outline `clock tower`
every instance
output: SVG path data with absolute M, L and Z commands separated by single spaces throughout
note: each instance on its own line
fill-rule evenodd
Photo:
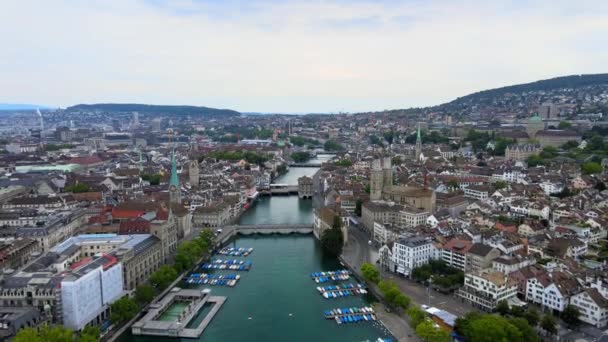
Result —
M 179 182 L 176 165 L 175 155 L 175 151 L 173 149 L 171 160 L 171 173 L 169 185 L 170 202 L 171 204 L 176 203 L 181 203 L 181 198 Z

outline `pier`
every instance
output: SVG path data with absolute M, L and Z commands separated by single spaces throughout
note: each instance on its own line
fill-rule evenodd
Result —
M 225 302 L 226 297 L 214 296 L 210 296 L 210 290 L 190 290 L 177 288 L 173 288 L 169 293 L 158 302 L 151 304 L 148 313 L 131 327 L 133 335 L 143 335 L 188 338 L 198 338 Z M 213 303 L 213 307 L 203 320 L 196 327 L 188 327 L 190 322 L 196 317 L 206 303 Z M 170 308 L 177 308 L 179 312 L 171 312 Z

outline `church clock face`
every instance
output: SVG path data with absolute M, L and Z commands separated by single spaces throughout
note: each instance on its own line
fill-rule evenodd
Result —
M 169 188 L 169 189 L 171 192 L 175 192 L 177 189 L 175 185 L 171 185 Z

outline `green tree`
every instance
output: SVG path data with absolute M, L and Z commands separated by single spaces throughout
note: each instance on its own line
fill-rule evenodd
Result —
M 549 314 L 545 314 L 541 320 L 540 325 L 541 329 L 542 328 L 550 334 L 553 335 L 557 333 L 557 329 L 556 324 L 557 324 L 556 320 L 553 315 Z
M 331 140 L 327 140 L 324 145 L 324 150 L 329 152 L 332 151 L 340 151 L 344 150 L 344 147 L 335 141 L 336 140 Z
M 558 126 L 558 129 L 560 129 L 564 130 L 568 129 L 572 127 L 572 124 L 568 122 L 564 121 L 561 121 Z
M 369 263 L 363 263 L 361 266 L 361 271 L 363 275 L 363 276 L 366 280 L 376 284 L 378 283 L 380 279 L 380 275 L 379 271 L 373 264 Z
M 341 228 L 342 224 L 340 216 L 336 215 L 331 228 L 324 231 L 322 234 L 320 242 L 323 249 L 326 253 L 332 256 L 337 256 L 341 255 L 344 244 L 344 238 Z
M 595 184 L 594 188 L 598 190 L 598 191 L 602 191 L 606 190 L 607 187 L 606 187 L 605 183 L 601 182 L 603 181 L 599 181 Z
M 526 160 L 528 167 L 533 167 L 540 166 L 544 165 L 544 159 L 538 155 L 530 155 Z
M 291 154 L 291 158 L 297 163 L 300 163 L 308 161 L 311 157 L 311 154 L 308 152 L 302 151 L 298 151 L 300 152 L 294 152 Z
M 421 323 L 424 321 L 427 316 L 425 312 L 416 306 L 411 306 L 406 312 L 410 320 L 410 326 L 415 327 L 416 327 Z
M 573 327 L 577 326 L 580 322 L 579 318 L 580 314 L 580 311 L 575 307 L 571 305 L 567 305 L 564 309 L 561 315 L 562 320 L 568 325 L 568 326 Z
M 509 323 L 517 328 L 521 333 L 523 337 L 526 342 L 538 342 L 539 338 L 534 328 L 530 326 L 527 320 L 523 318 L 509 318 Z
M 125 296 L 111 304 L 111 321 L 115 323 L 126 322 L 133 318 L 139 312 L 139 307 L 135 301 L 129 297 Z
M 378 283 L 378 286 L 383 295 L 385 300 L 392 305 L 396 304 L 395 303 L 395 299 L 400 293 L 399 289 L 394 281 L 387 280 L 383 280 Z
M 359 218 L 362 214 L 362 207 L 363 201 L 361 199 L 357 199 L 355 205 L 355 209 L 354 211 L 355 215 L 359 216 Z
M 77 342 L 94 342 L 99 341 L 100 333 L 100 328 L 97 326 L 93 326 L 87 325 L 79 335 L 77 339 Z
M 351 160 L 345 158 L 335 162 L 334 164 L 337 166 L 345 167 L 349 167 L 353 164 Z
M 591 174 L 596 174 L 601 173 L 603 169 L 601 165 L 599 163 L 595 162 L 587 162 L 583 164 L 581 168 L 583 173 L 588 175 Z
M 415 330 L 416 334 L 424 341 L 431 342 L 445 342 L 449 341 L 449 337 L 450 337 L 448 332 L 440 328 L 436 327 L 434 321 L 427 319 L 422 322 L 416 326 Z
M 546 146 L 548 147 L 544 147 L 542 151 L 539 154 L 540 157 L 544 159 L 549 159 L 554 158 L 558 156 L 558 151 L 555 147 L 551 146 Z
M 38 332 L 35 328 L 27 327 L 28 328 L 23 328 L 19 329 L 14 339 L 11 340 L 14 342 L 44 342 L 40 336 L 39 337 Z
M 168 265 L 162 265 L 158 270 L 153 273 L 150 278 L 150 283 L 157 287 L 160 290 L 164 290 L 169 285 L 177 278 L 178 274 L 176 270 L 172 267 Z
M 503 189 L 507 187 L 507 183 L 504 181 L 497 181 L 494 185 L 494 187 L 498 190 L 499 190 Z
M 154 288 L 150 285 L 146 284 L 141 285 L 137 286 L 135 293 L 135 298 L 137 302 L 141 305 L 146 304 L 152 301 L 155 296 L 155 292 Z
M 560 147 L 565 150 L 570 150 L 578 147 L 579 146 L 579 142 L 575 141 L 569 141 L 565 143 Z
M 471 341 L 487 342 L 502 341 L 524 341 L 522 333 L 519 329 L 511 324 L 503 317 L 492 315 L 483 315 L 482 317 L 470 323 L 469 330 L 465 334 L 466 338 Z
M 502 300 L 498 302 L 496 306 L 495 311 L 499 313 L 500 315 L 505 316 L 510 312 L 510 309 L 508 304 L 506 300 Z
M 537 325 L 540 319 L 540 315 L 538 311 L 534 308 L 533 307 L 528 309 L 524 315 L 524 318 L 528 321 L 529 325 L 533 327 Z
M 48 342 L 73 342 L 74 335 L 73 331 L 62 326 L 52 326 L 44 325 L 39 328 L 38 335 L 43 341 Z
M 515 306 L 511 308 L 510 313 L 512 316 L 517 317 L 524 317 L 525 313 L 524 309 L 522 307 L 518 306 Z
M 395 296 L 394 301 L 394 305 L 403 309 L 407 309 L 410 305 L 411 303 L 411 299 L 406 295 L 400 292 Z
M 186 270 L 190 269 L 194 264 L 201 256 L 203 251 L 200 245 L 195 241 L 191 240 L 189 241 L 184 241 L 178 246 L 177 251 L 175 258 L 175 262 L 174 266 L 179 273 Z
M 66 186 L 64 189 L 65 192 L 78 193 L 83 193 L 88 192 L 90 191 L 90 187 L 86 184 L 82 183 L 78 183 L 70 186 Z

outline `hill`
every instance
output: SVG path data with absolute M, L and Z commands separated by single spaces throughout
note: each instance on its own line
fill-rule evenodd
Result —
M 109 112 L 134 112 L 163 115 L 200 115 L 217 117 L 238 116 L 241 114 L 237 111 L 226 109 L 220 109 L 198 106 L 176 105 L 158 105 L 136 104 L 100 103 L 102 104 L 80 104 L 66 108 L 66 111 L 96 111 L 94 110 Z

